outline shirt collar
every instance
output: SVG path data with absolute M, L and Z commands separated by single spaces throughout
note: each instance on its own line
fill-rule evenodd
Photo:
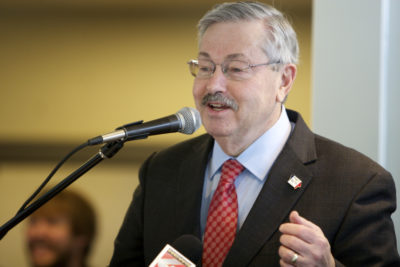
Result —
M 291 130 L 291 125 L 284 106 L 282 104 L 282 112 L 277 122 L 273 126 L 257 139 L 245 150 L 236 158 L 241 164 L 259 180 L 264 180 L 270 168 L 282 149 L 290 134 Z M 225 161 L 232 157 L 224 153 L 222 149 L 217 142 L 215 142 L 210 163 L 210 179 L 212 179 Z

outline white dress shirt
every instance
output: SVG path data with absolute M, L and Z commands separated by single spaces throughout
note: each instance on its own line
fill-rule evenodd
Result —
M 268 172 L 284 146 L 291 132 L 292 127 L 287 115 L 286 110 L 282 104 L 282 111 L 279 119 L 272 127 L 254 142 L 236 158 L 245 168 L 243 172 L 235 179 L 235 184 L 238 200 L 238 230 L 242 226 L 249 212 L 260 192 L 267 178 Z M 215 142 L 212 153 L 205 172 L 205 179 L 203 191 L 201 210 L 201 232 L 203 237 L 205 229 L 209 205 L 219 182 L 221 173 L 221 169 L 224 162 L 232 157 L 225 154 L 217 142 Z

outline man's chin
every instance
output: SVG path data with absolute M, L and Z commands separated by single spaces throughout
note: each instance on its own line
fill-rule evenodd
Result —
M 205 128 L 207 132 L 208 133 L 216 139 L 223 138 L 227 138 L 232 135 L 233 131 L 232 127 L 226 122 L 221 121 L 223 122 L 213 122 L 205 124 L 204 125 Z
M 44 248 L 36 248 L 31 251 L 31 262 L 33 267 L 46 267 L 57 266 L 57 254 L 53 250 Z

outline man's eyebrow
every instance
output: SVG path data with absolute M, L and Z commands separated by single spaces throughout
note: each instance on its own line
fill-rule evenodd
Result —
M 209 58 L 211 58 L 209 54 L 205 52 L 199 52 L 198 57 L 201 56 Z
M 246 58 L 244 54 L 240 53 L 234 53 L 236 54 L 231 54 L 226 57 L 225 60 L 227 59 L 231 60 L 241 58 Z M 201 57 L 211 58 L 209 54 L 206 52 L 199 52 L 198 57 L 203 56 Z
M 231 54 L 226 57 L 226 59 L 230 59 L 233 60 L 231 59 L 245 58 L 245 55 L 241 53 L 237 53 L 235 54 Z

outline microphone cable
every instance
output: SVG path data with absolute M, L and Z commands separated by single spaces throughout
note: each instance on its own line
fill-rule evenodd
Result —
M 42 183 L 35 191 L 24 203 L 20 208 L 16 214 L 17 215 L 25 209 L 28 205 L 43 189 L 48 183 L 54 175 L 65 162 L 73 155 L 84 148 L 90 145 L 88 141 L 80 145 L 75 148 L 64 157 L 56 166 Z

